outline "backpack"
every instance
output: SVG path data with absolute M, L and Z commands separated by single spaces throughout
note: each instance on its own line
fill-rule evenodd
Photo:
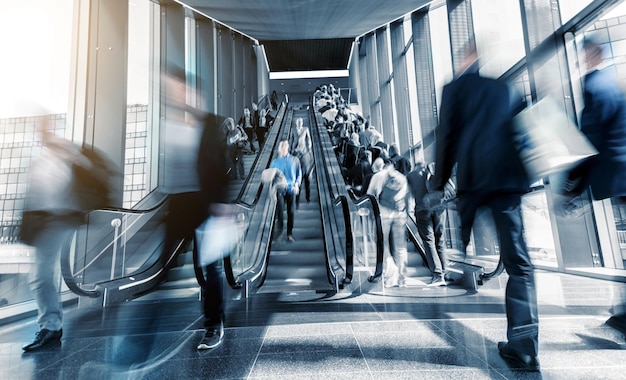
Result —
M 83 158 L 88 160 L 89 165 L 75 161 L 72 165 L 72 172 L 73 176 L 72 189 L 75 195 L 78 206 L 85 213 L 106 207 L 119 206 L 118 196 L 122 193 L 116 190 L 121 182 L 121 173 L 115 164 L 101 151 L 91 146 L 83 145 L 81 152 Z
M 405 211 L 406 207 L 407 182 L 405 177 L 400 173 L 395 170 L 390 170 L 388 174 L 379 197 L 379 204 L 387 208 L 397 211 Z

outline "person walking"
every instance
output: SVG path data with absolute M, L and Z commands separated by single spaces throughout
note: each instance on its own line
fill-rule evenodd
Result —
M 295 131 L 292 135 L 293 147 L 294 155 L 298 158 L 300 162 L 305 190 L 305 195 L 307 203 L 310 202 L 310 176 L 314 167 L 313 162 L 312 143 L 309 128 L 303 126 L 303 118 L 297 118 Z M 300 198 L 300 191 L 296 196 L 296 208 L 299 208 Z
M 282 172 L 286 179 L 287 185 L 281 194 L 277 194 L 276 217 L 276 226 L 274 239 L 278 239 L 282 234 L 284 223 L 284 215 L 285 203 L 287 210 L 287 233 L 286 240 L 290 242 L 295 241 L 293 235 L 295 199 L 300 190 L 300 186 L 302 179 L 302 172 L 299 159 L 289 153 L 289 142 L 287 138 L 283 138 L 279 143 L 278 150 L 278 157 L 274 158 L 270 164 L 270 168 L 275 168 Z
M 366 193 L 374 196 L 378 200 L 385 245 L 385 287 L 406 287 L 406 279 L 408 256 L 406 244 L 406 210 L 408 189 L 406 177 L 395 169 L 392 163 L 388 162 L 383 165 L 382 158 L 377 158 L 372 166 L 377 167 L 383 166 L 382 170 L 377 171 L 372 177 Z
M 444 244 L 443 235 L 446 218 L 446 213 L 445 204 L 441 203 L 432 208 L 428 203 L 429 194 L 433 194 L 435 191 L 432 185 L 434 181 L 434 171 L 435 164 L 424 165 L 424 162 L 417 162 L 414 170 L 408 173 L 407 177 L 407 181 L 413 197 L 415 201 L 414 211 L 418 232 L 423 243 L 424 251 L 432 277 L 427 286 L 446 286 L 445 271 L 447 263 Z
M 461 221 L 461 232 L 464 249 L 469 243 L 475 214 L 480 206 L 491 209 L 498 234 L 501 258 L 509 277 L 506 287 L 507 342 L 499 342 L 497 346 L 500 354 L 514 366 L 529 371 L 539 371 L 538 348 L 538 314 L 534 272 L 523 233 L 521 198 L 529 189 L 529 181 L 512 139 L 513 116 L 523 108 L 522 102 L 512 101 L 513 94 L 506 83 L 478 75 L 478 58 L 475 42 L 470 40 L 465 48 L 459 75 L 444 87 L 440 112 L 440 123 L 436 130 L 436 159 L 435 190 L 442 191 L 451 175 L 454 166 L 458 163 L 456 176 L 458 197 L 457 205 Z

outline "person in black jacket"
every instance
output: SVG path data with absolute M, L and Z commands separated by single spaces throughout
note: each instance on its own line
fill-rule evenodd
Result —
M 232 213 L 232 209 L 228 206 L 227 191 L 229 180 L 227 173 L 226 146 L 220 130 L 221 118 L 212 114 L 207 114 L 204 118 L 204 129 L 202 134 L 198 156 L 198 173 L 202 203 L 198 207 L 204 211 L 206 217 L 223 215 Z M 199 350 L 216 348 L 222 341 L 224 330 L 224 303 L 222 287 L 222 281 L 219 270 L 219 261 L 202 268 L 206 284 L 202 287 L 205 335 L 197 347 Z
M 589 186 L 594 199 L 598 200 L 614 197 L 619 197 L 618 201 L 624 203 L 626 192 L 626 96 L 620 87 L 614 74 L 614 68 L 609 67 L 602 69 L 598 69 L 603 61 L 604 50 L 599 40 L 593 36 L 586 36 L 583 44 L 585 60 L 588 71 L 584 78 L 583 97 L 585 105 L 581 115 L 581 130 L 597 150 L 598 154 L 587 160 L 570 172 L 566 187 L 566 194 L 570 197 L 578 195 Z
M 498 342 L 499 353 L 514 366 L 529 371 L 539 371 L 538 348 L 538 318 L 534 271 L 524 238 L 521 208 L 521 197 L 529 188 L 529 181 L 512 139 L 512 124 L 514 115 L 522 109 L 521 96 L 518 102 L 512 100 L 513 94 L 505 83 L 478 75 L 478 59 L 475 43 L 470 40 L 464 50 L 464 60 L 458 76 L 443 88 L 439 125 L 436 131 L 436 158 L 435 189 L 442 191 L 453 170 L 453 165 L 458 164 L 456 173 L 458 197 L 457 205 L 461 221 L 461 232 L 464 248 L 469 244 L 474 217 L 479 207 L 486 207 L 491 209 L 498 232 L 502 262 L 509 276 L 506 288 L 507 342 Z
M 611 198 L 614 204 L 626 205 L 626 96 L 620 87 L 614 73 L 615 67 L 600 68 L 604 58 L 604 48 L 600 39 L 593 35 L 587 35 L 583 44 L 585 61 L 588 71 L 584 79 L 584 88 L 583 92 L 584 106 L 581 116 L 581 130 L 597 150 L 598 154 L 571 171 L 565 188 L 567 202 L 571 202 L 574 197 L 589 187 L 593 198 L 597 200 Z M 613 307 L 613 315 L 606 323 L 626 334 L 626 305 Z M 618 299 L 617 304 L 623 301 Z

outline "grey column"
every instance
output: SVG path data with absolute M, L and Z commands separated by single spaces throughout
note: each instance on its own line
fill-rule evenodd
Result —
M 380 101 L 379 105 L 382 117 L 382 123 L 381 127 L 385 143 L 396 142 L 396 137 L 394 121 L 394 110 L 392 97 L 391 74 L 389 58 L 389 37 L 386 26 L 376 31 L 376 45 L 378 68 L 378 78 L 380 89 Z
M 394 91 L 397 123 L 398 143 L 401 154 L 407 151 L 415 142 L 413 134 L 410 104 L 407 69 L 406 58 L 406 47 L 404 37 L 403 18 L 390 24 L 391 44 L 391 53 L 393 69 Z
M 209 112 L 216 112 L 216 100 L 217 96 L 216 87 L 216 55 L 215 26 L 213 21 L 209 19 L 200 19 L 196 21 L 197 56 L 197 88 L 203 99 L 205 110 Z
M 428 162 L 435 160 L 435 130 L 438 124 L 438 107 L 436 99 L 436 93 L 434 71 L 431 52 L 433 48 L 431 41 L 429 17 L 428 10 L 420 10 L 415 12 L 411 15 L 412 25 L 412 33 L 418 106 L 418 113 L 422 136 L 422 146 L 424 159 Z

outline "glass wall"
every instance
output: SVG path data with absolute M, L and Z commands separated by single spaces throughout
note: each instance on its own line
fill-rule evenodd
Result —
M 152 133 L 153 121 L 151 94 L 154 88 L 155 73 L 152 69 L 153 55 L 153 33 L 152 16 L 158 6 L 150 0 L 131 0 L 129 4 L 128 26 L 129 30 L 128 39 L 127 107 L 126 122 L 126 141 L 124 175 L 124 187 L 123 206 L 130 209 L 154 189 L 151 179 L 152 146 L 151 142 L 154 137 Z
M 66 126 L 66 115 L 68 111 L 68 96 L 70 71 L 73 16 L 73 1 L 63 0 L 35 0 L 27 2 L 5 2 L 0 13 L 0 49 L 5 53 L 0 61 L 0 149 L 0 306 L 11 305 L 32 299 L 26 279 L 33 259 L 32 248 L 16 243 L 27 189 L 28 173 L 31 162 L 41 154 L 42 144 L 35 127 L 36 116 L 42 116 L 46 119 L 49 130 L 61 137 L 67 136 L 72 126 Z
M 519 0 L 500 0 L 496 2 L 488 0 L 473 0 L 471 4 L 475 36 L 478 51 L 481 58 L 481 74 L 496 78 L 500 76 L 513 65 L 525 56 L 525 51 L 519 4 Z
M 412 115 L 411 119 L 410 134 L 411 139 L 410 141 L 411 147 L 422 140 L 422 136 L 419 119 L 419 106 L 417 98 L 417 94 L 415 70 L 412 69 L 415 67 L 414 56 L 414 48 L 412 43 L 410 43 L 404 56 L 406 61 L 408 80 L 410 114 Z M 403 24 L 404 38 L 407 43 L 412 40 L 412 25 L 410 17 L 406 17 Z M 413 155 L 410 157 L 414 159 Z

